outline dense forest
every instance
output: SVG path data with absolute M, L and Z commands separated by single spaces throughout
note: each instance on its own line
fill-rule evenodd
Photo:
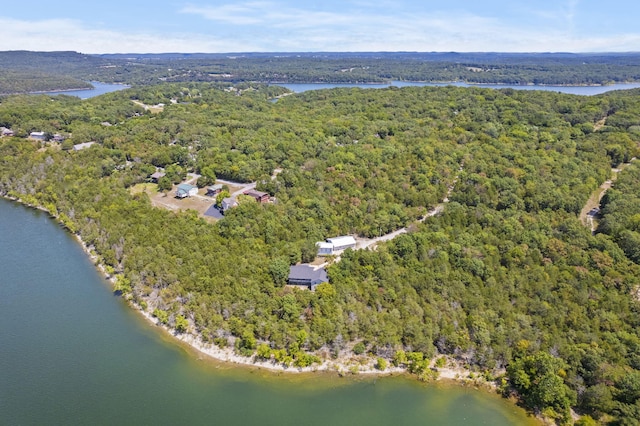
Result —
M 386 82 L 395 80 L 406 81 L 486 83 L 516 85 L 599 85 L 620 82 L 640 82 L 640 54 L 628 53 L 587 54 L 549 53 L 425 53 L 411 52 L 349 53 L 273 53 L 211 54 L 121 54 L 87 55 L 74 52 L 44 52 L 10 51 L 0 53 L 0 93 L 15 93 L 76 88 L 84 81 L 123 83 L 139 86 L 167 82 L 220 82 L 305 83 L 309 82 L 342 83 L 363 83 Z
M 579 421 L 629 425 L 640 423 L 640 285 L 638 209 L 638 166 L 628 166 L 604 198 L 600 227 L 594 235 L 577 217 L 592 192 L 611 176 L 611 168 L 640 154 L 640 91 L 612 92 L 592 98 L 548 92 L 445 87 L 321 90 L 283 96 L 287 89 L 247 83 L 233 85 L 185 82 L 127 89 L 83 101 L 69 96 L 11 96 L 0 99 L 0 126 L 11 128 L 17 136 L 0 138 L 0 193 L 46 209 L 93 248 L 117 280 L 116 289 L 179 332 L 192 332 L 217 345 L 234 347 L 237 352 L 299 366 L 348 353 L 365 353 L 427 379 L 431 360 L 444 354 L 500 382 L 505 393 L 516 392 L 526 406 L 563 424 L 571 421 L 570 407 L 584 417 Z M 176 183 L 188 172 L 240 181 L 257 181 L 257 188 L 277 198 L 277 204 L 242 203 L 213 224 L 192 211 L 179 213 L 152 207 L 148 194 L 130 192 L 132 186 L 146 181 L 161 166 Z M 371 250 L 347 251 L 328 269 L 329 281 L 312 293 L 284 286 L 289 265 L 314 259 L 316 241 L 342 234 L 376 236 L 407 225 L 411 231 Z M 63 144 L 24 139 L 32 130 L 67 136 Z M 442 213 L 418 222 L 456 183 Z M 97 141 L 89 150 L 71 151 L 72 144 Z M 166 104 L 160 113 L 145 110 L 140 104 Z

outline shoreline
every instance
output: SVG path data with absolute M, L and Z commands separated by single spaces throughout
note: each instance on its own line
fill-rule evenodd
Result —
M 377 358 L 364 355 L 341 356 L 335 359 L 322 358 L 322 363 L 304 367 L 288 366 L 276 362 L 273 358 L 268 360 L 259 359 L 255 354 L 248 357 L 236 354 L 233 347 L 222 348 L 212 343 L 205 342 L 198 336 L 189 332 L 181 333 L 161 322 L 149 312 L 130 299 L 123 297 L 129 306 L 150 324 L 158 327 L 172 338 L 215 361 L 243 367 L 262 369 L 275 373 L 284 373 L 299 374 L 321 372 L 335 373 L 340 376 L 350 375 L 381 376 L 409 375 L 407 368 L 393 366 L 390 360 L 386 360 L 389 364 L 384 370 L 380 370 L 375 367 Z M 444 367 L 433 367 L 437 358 L 431 359 L 431 370 L 434 374 L 434 381 L 450 381 L 460 385 L 467 386 L 471 385 L 477 388 L 483 388 L 492 392 L 497 392 L 498 388 L 497 383 L 484 380 L 479 374 L 463 367 L 446 356 L 448 366 Z M 77 233 L 72 234 L 85 253 L 110 285 L 115 285 L 116 275 L 110 275 L 99 261 L 99 256 L 92 251 Z
M 206 343 L 198 336 L 188 332 L 184 333 L 178 333 L 173 329 L 162 323 L 150 313 L 128 298 L 123 297 L 127 304 L 150 324 L 160 327 L 166 333 L 183 344 L 215 361 L 243 367 L 262 369 L 277 373 L 289 373 L 296 374 L 322 372 L 335 373 L 339 376 L 383 376 L 406 375 L 410 374 L 406 368 L 393 366 L 390 360 L 386 360 L 389 364 L 383 371 L 375 368 L 376 358 L 364 355 L 344 355 L 334 359 L 328 359 L 324 357 L 321 363 L 306 367 L 287 366 L 277 362 L 273 359 L 267 360 L 258 359 L 255 354 L 247 357 L 236 354 L 232 347 L 222 348 L 212 343 Z M 497 384 L 486 380 L 479 374 L 471 371 L 445 355 L 447 366 L 443 367 L 434 367 L 437 358 L 431 359 L 430 368 L 433 373 L 433 381 L 450 381 L 459 385 L 468 386 L 493 392 L 497 392 L 498 388 Z M 100 257 L 84 241 L 77 233 L 73 232 L 53 214 L 43 207 L 31 204 L 8 194 L 0 194 L 3 198 L 46 213 L 52 218 L 73 237 L 112 289 L 116 281 L 116 274 L 109 274 L 104 266 L 100 261 Z
M 97 81 L 86 82 L 90 85 L 80 88 L 74 88 L 56 89 L 36 91 L 4 93 L 0 93 L 0 96 L 27 95 L 33 95 L 57 93 L 61 93 L 74 92 L 94 90 L 96 89 L 95 84 L 114 85 L 120 86 L 124 86 L 124 89 L 132 87 L 130 84 L 124 83 L 108 83 Z

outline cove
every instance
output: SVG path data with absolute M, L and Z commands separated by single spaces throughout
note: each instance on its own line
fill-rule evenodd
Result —
M 150 325 L 114 294 L 74 238 L 43 213 L 0 198 L 0 423 L 9 425 L 74 424 L 110 425 L 116 424 L 325 425 L 517 425 L 538 424 L 520 409 L 497 396 L 460 386 L 424 384 L 406 377 L 338 377 L 333 374 L 280 374 L 211 361 L 177 342 L 159 328 Z

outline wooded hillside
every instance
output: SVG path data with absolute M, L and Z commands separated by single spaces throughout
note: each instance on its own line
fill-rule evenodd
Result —
M 10 51 L 0 53 L 0 93 L 14 93 L 81 88 L 89 81 L 120 83 L 138 86 L 154 85 L 163 82 L 221 82 L 304 83 L 313 82 L 346 83 L 368 83 L 394 81 L 457 82 L 517 85 L 604 85 L 612 83 L 640 81 L 640 53 L 582 54 L 552 53 L 478 53 L 364 52 L 201 54 L 125 54 L 87 55 L 74 52 L 46 52 Z
M 0 104 L 0 125 L 15 130 L 17 137 L 0 139 L 0 192 L 44 207 L 97 251 L 113 273 L 120 274 L 118 289 L 179 331 L 191 331 L 219 345 L 234 345 L 238 353 L 272 357 L 281 362 L 307 366 L 318 356 L 337 356 L 357 349 L 404 366 L 421 377 L 428 377 L 428 360 L 443 353 L 491 375 L 506 369 L 507 389 L 516 389 L 527 405 L 563 422 L 569 421 L 569 407 L 603 421 L 632 424 L 640 417 L 640 324 L 638 242 L 633 203 L 625 194 L 637 192 L 637 167 L 625 170 L 606 200 L 602 230 L 593 236 L 577 217 L 592 192 L 611 175 L 611 166 L 639 155 L 640 91 L 585 97 L 545 92 L 466 88 L 340 89 L 316 91 L 270 99 L 287 91 L 274 86 L 181 83 L 125 90 L 83 101 L 67 96 L 6 97 Z M 277 198 L 276 204 L 243 203 L 214 224 L 202 219 L 195 212 L 177 213 L 152 207 L 146 193 L 131 195 L 129 188 L 148 179 L 159 165 L 178 180 L 188 171 L 241 181 L 258 180 L 257 188 Z M 282 269 L 315 256 L 315 241 L 342 234 L 376 236 L 410 224 L 410 232 L 372 250 L 348 251 L 328 270 L 330 281 L 313 292 L 284 287 Z M 71 136 L 63 145 L 26 140 L 22 137 L 35 130 Z M 456 185 L 442 214 L 415 222 L 440 201 L 454 181 Z M 165 103 L 162 113 L 146 112 L 134 99 L 147 104 Z M 95 140 L 93 147 L 74 153 L 70 145 Z

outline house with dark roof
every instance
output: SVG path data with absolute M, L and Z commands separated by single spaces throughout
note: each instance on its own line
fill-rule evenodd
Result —
M 65 138 L 64 136 L 58 133 L 57 133 L 53 135 L 51 141 L 56 143 L 60 143 L 64 142 Z
M 261 203 L 265 203 L 269 202 L 269 194 L 265 192 L 258 191 L 254 189 L 249 189 L 251 190 L 244 191 L 243 194 L 246 195 L 253 197 L 257 202 Z
M 214 184 L 214 185 L 207 187 L 207 191 L 205 195 L 213 197 L 218 195 L 221 191 L 222 193 L 223 185 L 221 184 Z
M 328 281 L 328 277 L 326 271 L 323 267 L 317 267 L 307 264 L 296 265 L 290 266 L 290 272 L 288 278 L 288 284 L 290 285 L 303 286 L 313 290 L 320 284 Z
M 153 183 L 158 183 L 159 180 L 166 175 L 166 173 L 162 171 L 159 170 L 154 173 L 150 175 L 150 178 Z

